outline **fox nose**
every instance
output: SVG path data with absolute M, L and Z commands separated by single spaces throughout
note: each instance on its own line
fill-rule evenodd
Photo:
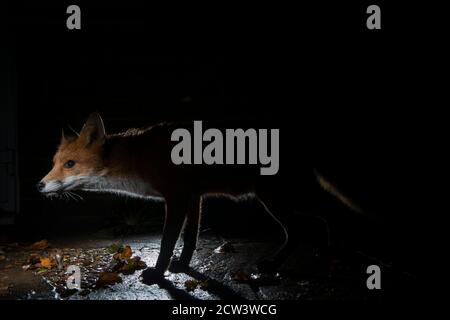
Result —
M 45 183 L 41 181 L 39 182 L 38 182 L 36 186 L 39 192 L 43 192 L 42 191 L 45 187 Z

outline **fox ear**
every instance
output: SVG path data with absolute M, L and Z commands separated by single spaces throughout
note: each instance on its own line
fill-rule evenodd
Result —
M 61 129 L 61 139 L 60 143 L 62 144 L 66 142 L 68 139 L 65 133 L 64 129 Z
M 105 140 L 106 135 L 104 125 L 102 119 L 98 113 L 92 113 L 88 118 L 81 131 L 79 137 L 85 147 L 87 147 L 95 143 L 103 144 Z
M 62 144 L 66 142 L 70 142 L 76 140 L 76 139 L 79 135 L 77 132 L 70 127 L 69 127 L 71 132 L 68 134 L 67 135 L 64 129 L 62 129 L 61 140 L 60 144 L 61 143 Z

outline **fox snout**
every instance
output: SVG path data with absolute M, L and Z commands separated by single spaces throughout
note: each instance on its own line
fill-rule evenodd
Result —
M 41 192 L 43 191 L 45 187 L 45 183 L 41 181 L 39 181 L 36 185 L 38 191 Z
M 63 183 L 60 181 L 55 180 L 45 181 L 45 179 L 43 179 L 37 183 L 36 187 L 39 192 L 43 194 L 49 194 L 58 192 L 62 191 L 63 187 Z

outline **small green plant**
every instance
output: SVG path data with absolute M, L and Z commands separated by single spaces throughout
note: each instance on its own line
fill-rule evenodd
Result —
M 123 251 L 124 249 L 124 247 L 123 243 L 122 243 L 119 242 L 111 244 L 108 248 L 108 252 L 112 254 Z

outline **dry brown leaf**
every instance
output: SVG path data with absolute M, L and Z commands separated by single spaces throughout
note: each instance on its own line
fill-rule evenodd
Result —
M 112 257 L 116 260 L 128 260 L 130 259 L 132 255 L 132 251 L 130 247 L 130 246 L 126 245 L 120 252 L 117 253 Z
M 197 287 L 199 285 L 199 281 L 195 280 L 186 280 L 184 283 L 184 285 L 187 291 L 194 291 Z
M 49 247 L 49 243 L 48 241 L 44 239 L 45 240 L 38 241 L 31 245 L 31 249 L 40 250 L 41 250 L 45 249 Z
M 40 259 L 40 263 L 41 267 L 49 269 L 54 265 L 50 259 L 46 257 L 41 257 Z
M 137 270 L 141 270 L 146 268 L 147 266 L 145 262 L 140 259 L 140 257 L 135 257 L 123 263 L 122 264 L 117 270 L 117 271 L 127 275 L 133 273 Z
M 111 285 L 122 281 L 121 277 L 116 273 L 114 272 L 102 272 L 100 274 L 96 284 L 98 288 L 99 287 L 105 286 L 107 285 Z

